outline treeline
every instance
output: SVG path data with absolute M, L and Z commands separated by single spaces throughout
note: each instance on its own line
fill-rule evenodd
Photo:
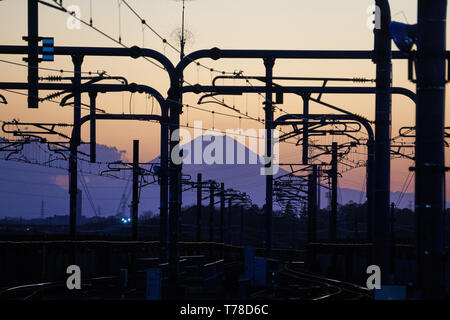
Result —
M 236 245 L 251 245 L 259 247 L 265 247 L 266 231 L 266 223 L 264 209 L 255 205 L 248 208 L 233 206 L 230 211 L 226 206 L 222 216 L 220 209 L 216 206 L 212 215 L 212 234 L 211 230 L 211 215 L 209 206 L 202 206 L 200 224 L 201 228 L 200 241 L 207 241 L 211 241 L 228 243 Z M 303 249 L 307 246 L 308 232 L 308 217 L 306 207 L 298 208 L 291 205 L 283 210 L 275 211 L 273 215 L 273 246 L 277 248 L 284 248 Z M 362 243 L 367 242 L 367 204 L 350 203 L 338 206 L 337 225 L 337 241 L 345 243 Z M 131 223 L 124 223 L 117 215 L 107 217 L 95 217 L 87 218 L 84 224 L 79 226 L 78 230 L 81 237 L 86 236 L 93 238 L 112 237 L 129 238 L 131 233 Z M 63 237 L 68 231 L 68 224 L 50 224 L 42 223 L 30 224 L 31 220 L 3 219 L 0 222 L 0 235 L 9 236 L 19 236 L 56 235 Z M 392 227 L 391 240 L 398 244 L 414 244 L 416 240 L 415 229 L 416 214 L 408 208 L 403 209 L 393 208 L 391 216 Z M 180 241 L 197 241 L 197 206 L 183 207 L 180 217 L 180 229 L 179 237 Z M 140 240 L 159 241 L 159 215 L 148 211 L 142 213 L 139 218 L 138 234 Z M 330 208 L 318 210 L 317 217 L 316 242 L 329 242 Z M 446 246 L 450 246 L 450 209 L 446 209 L 444 222 L 446 226 Z
M 235 206 L 230 211 L 225 207 L 223 221 L 223 236 L 225 242 L 235 244 L 251 244 L 257 246 L 264 246 L 265 232 L 265 222 L 264 209 L 257 206 L 243 209 L 241 218 L 241 207 Z M 308 236 L 307 232 L 308 216 L 305 208 L 287 208 L 287 210 L 274 212 L 273 225 L 273 242 L 275 247 L 302 249 L 306 246 Z M 337 234 L 338 242 L 349 243 L 360 243 L 367 242 L 367 231 L 368 227 L 367 218 L 367 203 L 362 204 L 350 202 L 346 204 L 338 206 L 337 225 Z M 391 215 L 392 230 L 391 239 L 399 244 L 414 244 L 416 239 L 415 230 L 415 213 L 407 208 L 393 208 Z M 180 240 L 185 241 L 196 241 L 197 206 L 184 207 L 180 219 Z M 317 242 L 327 242 L 329 238 L 330 207 L 317 211 Z M 201 241 L 210 241 L 210 208 L 203 205 L 201 217 Z M 222 224 L 220 209 L 215 206 L 213 216 L 213 241 L 221 241 Z M 450 208 L 445 211 L 446 237 L 446 244 L 450 244 Z M 155 216 L 146 222 L 155 225 L 159 225 L 159 217 Z

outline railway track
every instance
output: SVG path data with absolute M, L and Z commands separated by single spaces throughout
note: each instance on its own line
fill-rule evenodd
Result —
M 326 301 L 331 300 L 371 300 L 371 291 L 366 288 L 350 283 L 324 277 L 305 272 L 299 264 L 291 263 L 283 266 L 278 272 L 275 286 L 270 288 L 262 288 L 251 293 L 249 299 L 299 300 Z M 0 290 L 0 300 L 111 300 L 126 299 L 130 300 L 143 299 L 144 293 L 138 288 L 122 289 L 118 284 L 118 277 L 100 277 L 82 280 L 82 290 L 67 290 L 66 282 L 47 282 L 17 286 Z M 237 281 L 236 275 L 242 272 L 242 263 L 232 262 L 224 265 L 225 275 L 225 291 L 233 291 L 232 287 L 226 288 L 227 284 L 231 284 Z M 199 297 L 203 296 L 199 290 Z
M 119 290 L 117 284 L 117 277 L 96 277 L 98 278 L 87 279 L 83 280 L 81 285 L 82 289 L 80 290 L 68 290 L 65 282 L 60 281 L 56 282 L 46 282 L 16 286 L 4 289 L 0 291 L 0 300 L 23 300 L 27 301 L 40 300 L 74 300 L 87 299 L 92 300 L 115 299 L 125 294 L 130 294 L 133 292 L 124 292 Z
M 288 264 L 279 272 L 278 277 L 279 288 L 277 289 L 276 296 L 287 299 L 294 300 L 311 300 L 315 301 L 336 300 L 367 300 L 371 299 L 371 291 L 368 289 L 354 284 L 338 280 L 331 279 L 301 271 L 293 264 Z
M 51 282 L 45 282 L 21 285 L 0 289 L 0 300 L 141 300 L 145 298 L 144 284 L 145 280 L 141 272 L 136 274 L 129 274 L 129 287 L 126 289 L 120 288 L 118 276 L 113 276 L 99 277 L 88 279 L 83 279 L 81 285 L 81 290 L 68 290 L 65 281 Z M 222 273 L 220 273 L 220 277 L 224 277 L 225 291 L 232 290 L 234 282 L 237 282 L 237 275 L 242 272 L 243 266 L 241 262 L 235 261 L 224 264 Z M 206 275 L 197 275 L 193 281 L 191 272 L 187 272 L 183 277 L 183 286 L 197 287 L 198 296 L 201 300 L 205 295 L 203 286 L 203 282 L 206 276 L 215 276 L 209 273 Z M 217 298 L 224 298 L 225 292 L 218 292 Z M 203 270 L 202 266 L 196 266 L 195 270 Z M 210 262 L 205 265 L 212 265 L 218 261 Z M 211 298 L 211 292 L 207 296 Z

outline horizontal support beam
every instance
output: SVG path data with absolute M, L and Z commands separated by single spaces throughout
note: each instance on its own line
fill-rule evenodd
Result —
M 74 55 L 87 56 L 98 56 L 121 57 L 130 57 L 136 59 L 140 57 L 145 57 L 154 59 L 160 63 L 165 68 L 168 73 L 172 83 L 175 87 L 178 84 L 175 72 L 175 68 L 171 61 L 165 56 L 159 52 L 151 49 L 142 48 L 135 46 L 128 48 L 102 47 L 66 47 L 56 46 L 55 45 L 53 55 L 63 55 L 70 56 Z M 28 46 L 20 46 L 0 45 L 0 54 L 11 54 L 24 55 L 28 54 Z M 43 53 L 42 47 L 39 47 L 39 54 Z
M 133 120 L 148 121 L 152 120 L 161 121 L 162 117 L 158 115 L 138 114 L 96 114 L 95 117 L 96 120 Z M 90 120 L 92 116 L 88 115 L 81 118 L 81 125 Z
M 367 131 L 368 137 L 368 142 L 369 140 L 372 144 L 374 140 L 374 135 L 373 130 L 368 121 L 357 116 L 346 114 L 310 114 L 306 115 L 300 114 L 287 114 L 279 117 L 273 122 L 274 126 L 280 125 L 287 122 L 292 123 L 292 120 L 297 120 L 300 124 L 304 123 L 302 121 L 306 118 L 312 120 L 349 120 L 356 121 L 360 123 L 364 126 Z
M 244 50 L 235 50 L 212 48 L 213 49 L 198 50 L 188 55 L 178 64 L 176 68 L 179 72 L 185 69 L 188 65 L 196 60 L 204 58 L 209 58 L 216 60 L 224 58 L 247 59 L 253 59 L 258 58 L 265 59 L 269 58 L 276 59 L 360 59 L 371 60 L 375 58 L 376 56 L 374 51 L 364 50 Z M 398 51 L 392 52 L 392 59 L 408 59 L 408 54 Z
M 115 92 L 121 92 L 125 91 L 132 92 L 146 93 L 154 97 L 158 102 L 161 108 L 167 110 L 165 99 L 163 97 L 158 91 L 151 87 L 145 85 L 141 85 L 133 83 L 128 84 L 81 84 L 81 92 L 94 92 L 98 93 Z M 73 90 L 73 85 L 69 83 L 39 83 L 38 86 L 39 90 L 54 90 L 69 91 L 66 93 Z M 28 83 L 12 82 L 0 82 L 0 89 L 19 90 L 28 90 Z
M 279 86 L 273 88 L 274 93 L 279 92 L 297 94 L 315 93 L 344 94 L 376 94 L 376 87 L 312 87 L 292 86 L 287 86 L 277 87 Z M 209 86 L 195 85 L 193 86 L 187 86 L 182 88 L 183 93 L 191 92 L 196 94 L 203 93 L 230 94 L 234 94 L 239 95 L 245 93 L 262 93 L 266 91 L 266 86 Z M 416 94 L 409 89 L 398 87 L 393 87 L 391 90 L 393 94 L 403 95 L 409 98 L 415 103 Z

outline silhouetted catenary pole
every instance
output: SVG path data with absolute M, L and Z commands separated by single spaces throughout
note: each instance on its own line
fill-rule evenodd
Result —
M 201 227 L 202 207 L 202 174 L 198 172 L 197 179 L 197 207 L 196 228 L 196 239 L 199 243 L 201 240 Z
M 373 139 L 367 142 L 367 151 L 368 155 L 367 164 L 366 176 L 367 178 L 366 183 L 367 205 L 368 209 L 367 210 L 367 240 L 370 242 L 373 238 L 373 227 L 375 212 L 375 205 L 374 186 L 376 169 L 375 168 L 375 147 Z
M 445 54 L 446 46 L 446 22 L 447 0 L 418 0 L 418 35 L 416 69 L 417 77 L 416 143 L 415 154 L 415 203 L 417 222 L 417 255 L 418 259 L 417 280 L 421 292 L 421 298 L 428 299 L 442 298 L 445 286 L 444 239 L 445 164 L 444 159 L 444 129 L 446 66 Z
M 209 241 L 212 242 L 213 242 L 214 238 L 214 185 L 212 181 L 209 188 L 210 194 L 209 213 L 210 214 L 209 219 Z
M 28 42 L 28 55 L 27 59 L 28 63 L 28 82 L 29 86 L 28 91 L 28 108 L 38 108 L 38 77 L 39 71 L 38 67 L 39 61 L 39 51 L 38 18 L 38 0 L 28 0 L 28 37 L 26 38 Z
M 391 205 L 391 252 L 391 269 L 390 269 L 393 275 L 395 272 L 395 258 L 396 254 L 395 249 L 396 243 L 395 224 L 395 203 L 392 202 Z
M 168 123 L 169 119 L 168 113 L 169 109 L 166 105 L 166 101 L 161 102 L 161 124 L 160 122 L 161 130 L 161 167 L 160 182 L 161 180 L 160 189 L 160 260 L 166 262 L 168 259 L 168 237 L 169 233 L 168 226 L 168 210 L 169 194 L 168 189 L 169 167 L 169 127 Z
M 386 284 L 390 282 L 390 239 L 390 152 L 392 91 L 392 64 L 391 37 L 389 27 L 391 20 L 389 4 L 387 0 L 376 0 L 380 15 L 380 28 L 375 27 L 374 31 L 375 41 L 374 56 L 373 60 L 376 64 L 376 96 L 375 119 L 375 165 L 377 172 L 375 179 L 373 194 L 376 200 L 374 204 L 374 215 L 370 218 L 373 222 L 371 225 L 373 229 L 372 237 L 374 250 L 374 264 L 378 265 L 382 271 L 382 283 Z
M 309 138 L 309 127 L 308 123 L 309 105 L 309 100 L 310 94 L 307 93 L 302 95 L 303 105 L 303 113 L 305 117 L 304 118 L 302 142 L 302 162 L 304 165 L 308 164 L 308 160 Z
M 92 91 L 94 92 L 89 92 L 90 104 L 90 137 L 91 141 L 96 141 L 96 123 L 95 119 L 96 111 L 96 104 L 97 92 Z M 90 143 L 90 162 L 95 164 L 96 160 L 96 143 Z
M 174 151 L 178 148 L 180 141 L 179 131 L 180 125 L 180 118 L 181 108 L 179 104 L 181 101 L 181 96 L 177 93 L 169 92 L 169 98 L 172 102 L 170 109 L 170 121 L 169 130 L 170 134 L 169 145 L 169 185 L 169 211 L 168 218 L 169 242 L 168 246 L 169 260 L 169 290 L 174 297 L 174 299 L 178 295 L 179 255 L 179 245 L 178 240 L 179 224 L 179 220 L 181 209 L 181 193 L 182 189 L 181 172 L 181 164 L 175 163 L 172 156 Z
M 69 170 L 69 183 L 70 205 L 70 237 L 75 239 L 76 233 L 76 219 L 77 207 L 78 179 L 77 149 L 81 141 L 81 67 L 83 60 L 83 55 L 73 55 L 72 59 L 74 66 L 74 77 L 72 82 L 73 86 L 74 102 L 74 108 L 73 133 L 70 141 Z
M 133 153 L 132 176 L 132 214 L 131 218 L 132 224 L 132 240 L 135 241 L 137 240 L 138 232 L 138 214 L 139 192 L 139 175 L 140 171 L 139 164 L 139 140 L 133 140 Z
M 317 165 L 313 165 L 313 172 L 309 175 L 308 184 L 308 242 L 310 243 L 316 241 L 316 235 L 317 213 L 317 179 L 318 181 L 317 174 Z
M 225 228 L 224 224 L 225 208 L 225 198 L 224 187 L 224 183 L 221 183 L 220 194 L 220 242 L 223 243 L 224 243 L 224 232 Z
M 244 234 L 245 230 L 244 225 L 245 221 L 244 220 L 244 207 L 242 206 L 240 206 L 240 240 L 240 245 L 243 246 L 244 242 Z
M 232 242 L 232 225 L 231 221 L 232 213 L 232 200 L 231 196 L 228 200 L 228 205 L 227 224 L 227 239 L 228 244 L 231 244 Z
M 264 64 L 266 71 L 266 77 L 265 108 L 265 121 L 266 143 L 266 169 L 270 168 L 273 164 L 273 142 L 272 129 L 274 128 L 273 121 L 273 113 L 272 98 L 273 90 L 272 79 L 275 60 L 274 58 L 264 58 Z M 266 232 L 265 241 L 266 257 L 271 259 L 272 253 L 272 222 L 273 200 L 273 176 L 271 172 L 266 172 L 266 188 L 265 211 L 265 221 Z
M 338 181 L 337 183 L 338 176 L 337 168 L 338 150 L 337 143 L 333 141 L 332 146 L 332 151 L 331 170 L 330 172 L 331 176 L 331 207 L 329 224 L 330 240 L 331 242 L 335 242 L 337 238 L 337 232 L 336 228 L 337 224 L 337 187 Z

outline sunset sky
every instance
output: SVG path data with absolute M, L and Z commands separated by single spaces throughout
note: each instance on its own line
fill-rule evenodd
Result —
M 186 53 L 201 49 L 216 47 L 224 49 L 373 50 L 373 31 L 366 26 L 369 16 L 366 9 L 375 2 L 368 0 L 274 0 L 195 0 L 186 2 L 186 27 L 194 37 L 187 43 Z M 64 6 L 77 5 L 81 8 L 81 19 L 89 21 L 92 12 L 93 25 L 114 38 L 121 36 L 123 45 L 136 45 L 151 48 L 167 55 L 174 64 L 179 60 L 179 54 L 160 40 L 151 30 L 142 28 L 141 23 L 124 4 L 116 0 L 93 0 L 91 9 L 89 0 L 64 0 Z M 141 161 L 149 161 L 159 155 L 159 126 L 155 123 L 121 122 L 98 123 L 98 142 L 127 151 L 127 157 L 131 158 L 132 139 L 141 140 Z M 275 62 L 274 75 L 282 76 L 363 77 L 371 79 L 375 78 L 375 65 L 370 61 L 279 60 Z M 152 86 L 165 96 L 169 87 L 166 73 L 143 59 L 86 57 L 82 71 L 106 70 L 109 75 L 125 76 L 129 81 Z M 67 28 L 68 14 L 40 5 L 39 35 L 54 37 L 56 46 L 104 46 L 117 47 L 118 45 L 85 25 L 79 30 Z M 176 31 L 181 25 L 181 2 L 172 0 L 128 0 L 129 4 L 163 37 L 176 46 Z M 48 102 L 41 104 L 39 109 L 27 109 L 25 97 L 12 93 L 1 91 L 8 101 L 8 105 L 0 105 L 0 120 L 7 121 L 15 119 L 26 122 L 72 122 L 73 109 Z M 26 45 L 22 38 L 27 32 L 27 0 L 5 0 L 0 2 L 0 44 Z M 153 101 L 137 94 L 130 99 L 130 93 L 101 94 L 96 105 L 110 113 L 130 113 L 130 108 L 136 113 L 151 113 Z M 210 112 L 187 109 L 182 116 L 182 125 L 193 125 L 193 120 L 202 120 L 204 128 L 210 128 L 214 124 L 214 129 L 263 128 L 262 123 L 217 115 L 213 118 Z M 323 95 L 322 100 L 365 116 L 370 120 L 374 119 L 375 96 Z M 209 67 L 230 72 L 243 70 L 245 75 L 264 75 L 263 60 L 225 60 L 213 61 L 205 58 L 201 62 Z M 393 137 L 401 126 L 414 126 L 415 109 L 409 98 L 393 95 Z M 226 97 L 225 102 L 255 118 L 263 117 L 262 98 L 254 94 L 246 96 Z M 417 20 L 417 0 L 390 0 L 393 20 L 414 24 Z M 392 192 L 399 191 L 408 175 L 408 168 L 413 162 L 406 160 L 392 160 Z M 0 80 L 6 82 L 15 81 L 26 82 L 26 67 L 0 62 Z M 415 85 L 407 80 L 407 61 L 394 61 L 393 68 L 394 86 L 405 87 L 415 91 Z M 185 80 L 191 83 L 210 84 L 212 76 L 208 70 L 191 66 L 185 72 Z M 359 190 L 364 179 L 364 169 L 356 169 L 345 173 L 339 186 Z M 301 162 L 301 148 L 295 148 L 290 144 L 282 144 L 280 162 Z M 289 113 L 302 113 L 301 97 L 287 95 L 279 107 Z M 56 56 L 54 62 L 42 62 L 39 67 L 69 70 L 73 68 L 69 57 Z M 215 104 L 199 105 L 204 110 L 214 110 L 233 115 L 237 114 Z M 1 55 L 0 59 L 22 64 L 22 56 Z M 312 103 L 310 113 L 324 113 L 330 110 Z M 185 98 L 186 103 L 195 106 L 199 97 L 189 93 Z M 89 125 L 83 127 L 83 139 L 89 141 Z M 297 82 L 296 85 L 321 85 L 320 82 Z M 59 73 L 41 70 L 40 77 Z M 246 84 L 231 79 L 224 84 Z M 331 86 L 354 85 L 350 83 L 330 83 Z M 160 112 L 156 100 L 152 111 Z M 407 192 L 414 192 L 412 182 Z M 86 94 L 82 102 L 89 103 Z M 252 85 L 262 85 L 253 80 Z M 449 115 L 447 111 L 446 117 L 448 126 Z M 450 201 L 450 190 L 446 199 Z M 48 92 L 40 92 L 43 97 Z M 276 116 L 283 114 L 277 111 Z

